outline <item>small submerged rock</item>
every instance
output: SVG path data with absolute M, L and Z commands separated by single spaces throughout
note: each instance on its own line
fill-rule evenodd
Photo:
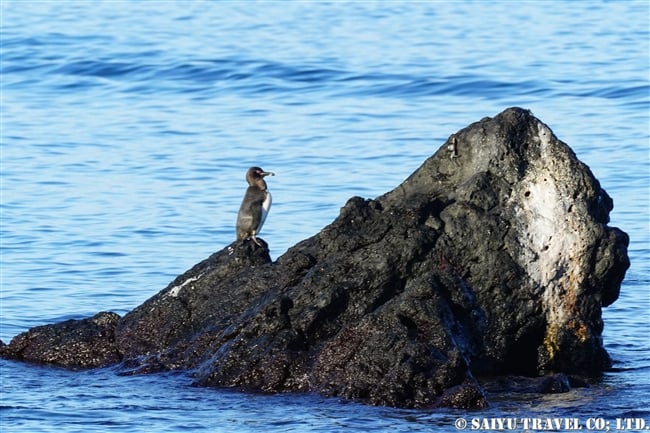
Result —
M 235 242 L 178 277 L 168 287 L 123 317 L 106 312 L 89 319 L 34 328 L 0 349 L 3 357 L 75 367 L 94 367 L 120 363 L 125 375 L 166 370 L 187 370 L 197 385 L 279 392 L 312 391 L 373 404 L 406 407 L 485 407 L 487 394 L 475 377 L 553 373 L 595 376 L 612 364 L 603 346 L 601 309 L 616 300 L 628 262 L 626 233 L 607 225 L 612 201 L 589 170 L 549 128 L 525 109 L 511 108 L 492 118 L 485 118 L 453 134 L 442 147 L 397 188 L 374 200 L 352 197 L 335 220 L 316 235 L 299 243 L 272 263 L 265 243 Z M 539 383 L 538 392 L 563 392 L 572 385 L 565 375 L 552 375 Z

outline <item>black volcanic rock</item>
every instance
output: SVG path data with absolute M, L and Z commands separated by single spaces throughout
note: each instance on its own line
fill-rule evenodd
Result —
M 71 369 L 108 366 L 120 362 L 122 358 L 115 343 L 114 330 L 120 318 L 117 314 L 110 312 L 101 312 L 90 318 L 78 320 L 69 320 L 55 324 L 35 327 L 17 336 L 8 345 L 0 344 L 0 353 L 2 357 L 31 362 L 54 364 Z
M 602 342 L 601 308 L 615 302 L 627 267 L 627 234 L 607 225 L 612 202 L 585 164 L 540 121 L 526 110 L 511 108 L 493 118 L 486 118 L 459 131 L 397 188 L 374 200 L 353 197 L 342 209 L 340 215 L 317 235 L 302 241 L 272 263 L 267 248 L 248 242 L 231 244 L 180 276 L 165 289 L 101 332 L 88 321 L 39 327 L 17 337 L 0 351 L 6 357 L 71 366 L 89 366 L 120 362 L 124 375 L 165 370 L 188 370 L 197 385 L 258 390 L 267 392 L 310 391 L 383 405 L 406 407 L 485 407 L 485 392 L 474 376 L 562 374 L 597 375 L 611 364 Z M 81 341 L 92 346 L 93 339 L 106 350 L 103 356 L 88 356 L 57 343 L 72 337 L 85 328 Z M 564 390 L 569 382 L 545 379 L 539 389 Z
M 178 368 L 180 363 L 184 366 L 193 362 L 197 355 L 190 350 L 199 342 L 193 340 L 214 329 L 222 330 L 232 323 L 234 317 L 251 306 L 251 302 L 257 295 L 266 293 L 267 287 L 257 283 L 256 273 L 258 268 L 271 262 L 267 248 L 259 248 L 256 244 L 247 243 L 240 245 L 234 244 L 214 254 L 174 280 L 168 287 L 127 314 L 119 323 L 116 333 L 116 341 L 126 359 L 137 359 L 141 361 L 151 357 L 165 369 Z M 164 355 L 171 350 L 181 351 L 188 345 L 187 361 L 180 353 L 168 356 Z

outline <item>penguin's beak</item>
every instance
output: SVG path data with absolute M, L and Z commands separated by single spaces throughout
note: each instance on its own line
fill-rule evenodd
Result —
M 269 176 L 275 176 L 275 173 L 271 172 L 262 172 L 259 174 L 263 177 L 271 175 Z

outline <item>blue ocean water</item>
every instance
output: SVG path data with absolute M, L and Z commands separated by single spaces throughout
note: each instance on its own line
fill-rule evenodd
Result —
M 573 417 L 585 424 L 590 419 L 643 418 L 650 422 L 650 231 L 649 7 L 647 1 L 440 1 L 418 2 L 382 1 L 331 2 L 37 1 L 0 0 L 1 26 L 1 210 L 0 337 L 5 342 L 31 327 L 109 310 L 124 314 L 166 286 L 174 277 L 233 240 L 236 214 L 245 185 L 243 175 L 251 164 L 277 173 L 268 181 L 275 201 L 261 236 L 270 244 L 274 259 L 330 222 L 350 196 L 375 197 L 397 186 L 458 129 L 513 105 L 529 108 L 586 162 L 616 203 L 610 222 L 630 234 L 630 267 L 618 301 L 604 311 L 604 342 L 619 371 L 606 374 L 600 384 L 558 395 L 493 398 L 491 407 L 480 412 L 408 410 L 372 407 L 313 395 L 262 395 L 190 387 L 188 378 L 176 373 L 123 378 L 110 369 L 74 372 L 1 360 L 0 432 L 178 432 L 337 432 L 454 431 L 457 417 Z

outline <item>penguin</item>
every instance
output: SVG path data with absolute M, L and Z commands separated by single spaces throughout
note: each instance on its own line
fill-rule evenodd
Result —
M 236 227 L 237 237 L 237 241 L 243 241 L 249 238 L 253 240 L 258 246 L 262 246 L 255 236 L 259 233 L 264 223 L 270 208 L 272 200 L 271 195 L 267 188 L 267 185 L 264 179 L 265 176 L 274 176 L 275 174 L 271 172 L 266 172 L 259 167 L 254 166 L 248 169 L 246 175 L 246 179 L 249 185 L 245 194 L 238 213 Z

